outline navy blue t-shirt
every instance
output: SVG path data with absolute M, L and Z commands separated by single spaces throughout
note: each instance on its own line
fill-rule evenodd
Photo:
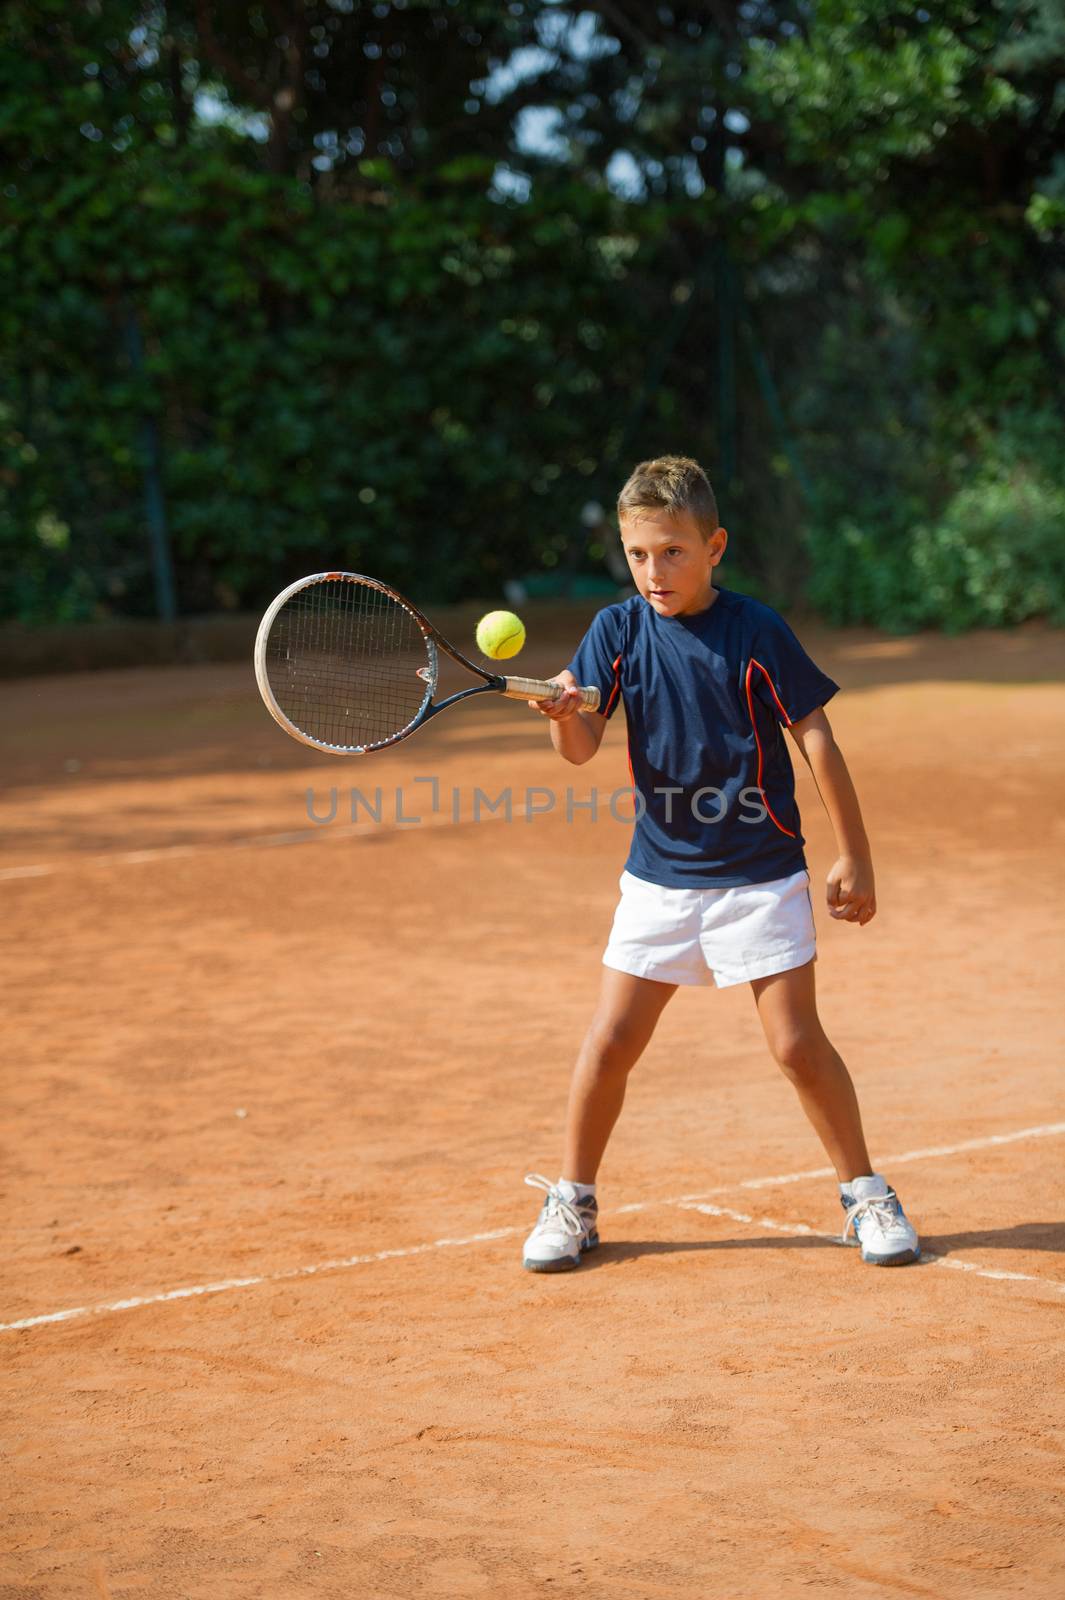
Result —
M 624 703 L 637 818 L 626 867 L 635 877 L 670 888 L 718 888 L 760 883 L 791 875 L 806 866 L 792 768 L 782 729 L 828 702 L 839 686 L 813 663 L 782 616 L 758 600 L 721 588 L 709 609 L 691 617 L 663 618 L 639 595 L 599 612 L 568 666 L 580 684 L 600 687 L 600 711 L 609 718 Z

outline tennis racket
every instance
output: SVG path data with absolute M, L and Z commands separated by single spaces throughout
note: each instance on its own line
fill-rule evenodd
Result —
M 447 707 L 479 694 L 497 693 L 514 700 L 557 700 L 561 687 L 542 680 L 493 674 L 470 662 L 405 598 L 388 586 L 364 575 L 327 571 L 306 577 L 283 589 L 267 609 L 257 632 L 254 655 L 257 684 L 269 712 L 287 733 L 313 748 L 339 755 L 368 753 L 399 743 Z M 434 703 L 440 650 L 483 682 Z M 600 698 L 598 687 L 581 689 L 582 710 L 597 710 Z

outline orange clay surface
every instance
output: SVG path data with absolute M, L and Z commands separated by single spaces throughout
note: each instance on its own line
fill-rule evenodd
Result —
M 570 1063 L 590 1017 L 628 826 L 563 810 L 565 785 L 606 797 L 626 782 L 623 718 L 616 717 L 595 763 L 568 769 L 550 751 L 545 724 L 523 707 L 484 697 L 378 757 L 341 760 L 302 749 L 268 720 L 246 667 L 192 667 L 32 680 L 0 686 L 7 752 L 2 813 L 5 1145 L 2 1323 L 80 1312 L 0 1333 L 4 1449 L 1 1600 L 436 1597 L 768 1600 L 776 1596 L 1059 1597 L 1065 1589 L 1062 1528 L 1065 1269 L 1061 910 L 1065 880 L 1065 636 L 1036 629 L 950 640 L 803 631 L 810 651 L 845 686 L 829 714 L 855 775 L 875 850 L 881 911 L 866 930 L 829 921 L 822 904 L 832 840 L 805 768 L 800 786 L 821 942 L 817 975 L 825 1024 L 856 1076 L 874 1159 L 896 1184 L 929 1252 L 917 1268 L 877 1271 L 831 1241 L 842 1215 L 821 1151 L 763 1044 L 748 989 L 680 992 L 636 1072 L 600 1176 L 603 1246 L 575 1273 L 545 1278 L 522 1271 L 519 1248 L 539 1205 L 523 1174 L 557 1175 Z M 495 797 L 505 785 L 559 790 L 553 814 L 471 821 L 474 786 Z M 515 671 L 556 670 L 584 618 L 541 628 Z M 350 785 L 383 788 L 381 824 L 349 822 Z M 427 814 L 433 775 L 445 810 L 420 824 L 395 823 L 397 784 L 408 815 Z M 341 790 L 334 824 L 307 822 L 307 787 L 324 815 L 331 783 Z

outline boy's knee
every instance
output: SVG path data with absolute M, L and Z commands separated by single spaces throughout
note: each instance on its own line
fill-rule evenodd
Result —
M 772 1042 L 772 1051 L 779 1065 L 788 1077 L 800 1081 L 815 1077 L 823 1067 L 825 1039 L 820 1030 L 796 1029 L 777 1036 Z
M 638 1044 L 635 1033 L 630 1024 L 622 1020 L 612 1019 L 596 1019 L 590 1027 L 586 1042 L 586 1055 L 598 1070 L 607 1072 L 627 1069 L 633 1062 L 638 1051 Z

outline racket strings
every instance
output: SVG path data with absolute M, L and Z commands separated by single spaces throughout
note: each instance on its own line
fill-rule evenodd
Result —
M 324 580 L 299 590 L 281 607 L 271 627 L 264 658 L 270 687 L 283 714 L 300 730 L 317 741 L 342 748 L 365 749 L 392 739 L 409 727 L 432 693 L 432 684 L 418 670 L 432 670 L 431 650 L 415 618 L 392 596 L 365 583 L 348 580 Z

